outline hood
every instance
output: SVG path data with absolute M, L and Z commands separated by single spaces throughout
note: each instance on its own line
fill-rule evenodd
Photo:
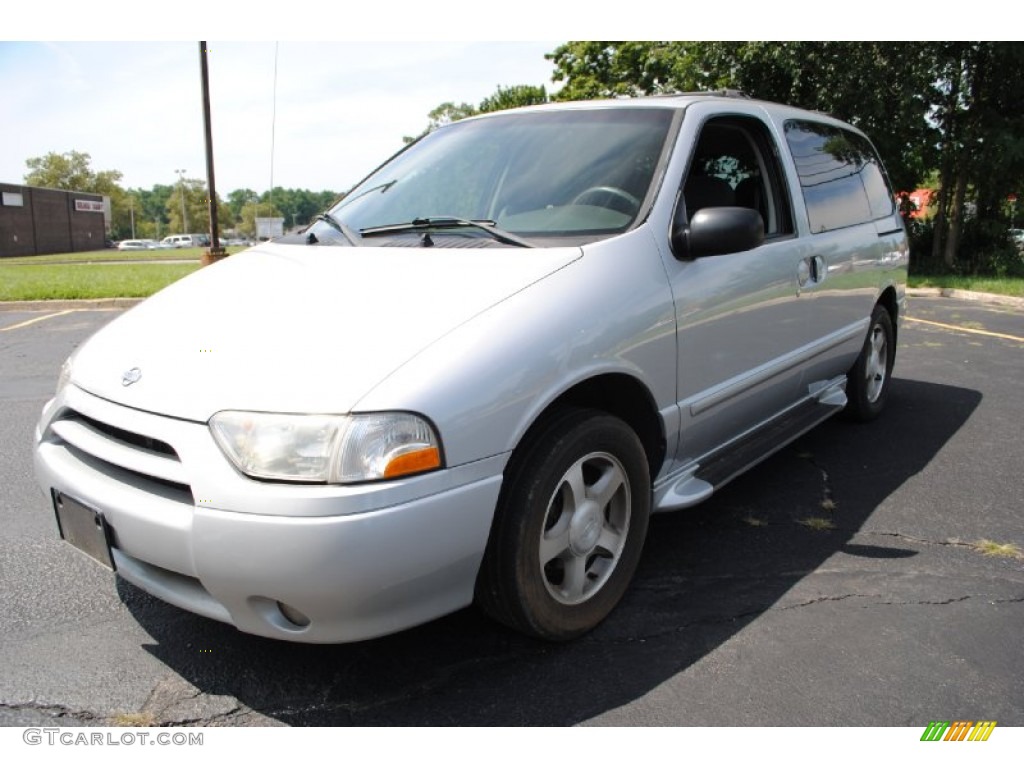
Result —
M 497 303 L 581 257 L 580 248 L 523 249 L 355 248 L 267 244 L 228 258 L 180 280 L 117 318 L 87 341 L 75 355 L 72 382 L 95 395 L 135 408 L 194 421 L 206 421 L 216 412 L 225 409 L 307 413 L 346 413 L 377 383 L 437 339 Z

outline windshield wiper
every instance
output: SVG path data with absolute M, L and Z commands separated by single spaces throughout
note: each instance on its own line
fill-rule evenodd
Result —
M 363 237 L 414 231 L 423 231 L 449 229 L 472 228 L 485 232 L 495 240 L 505 244 L 531 248 L 536 246 L 532 243 L 511 233 L 496 227 L 496 222 L 489 220 L 469 220 L 456 217 L 443 216 L 444 217 L 417 218 L 405 223 L 385 225 L 360 229 L 359 234 Z
M 359 235 L 346 225 L 338 220 L 329 213 L 324 212 L 316 215 L 313 220 L 316 221 L 323 221 L 342 234 L 351 245 L 356 246 L 358 239 L 360 239 Z M 306 240 L 311 244 L 319 242 L 311 232 Z

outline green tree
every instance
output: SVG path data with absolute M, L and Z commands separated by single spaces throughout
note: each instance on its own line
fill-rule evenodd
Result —
M 931 171 L 937 171 L 939 193 L 930 253 L 932 263 L 969 271 L 981 268 L 980 251 L 1012 253 L 1006 241 L 1007 193 L 1019 191 L 1024 175 L 1024 79 L 1018 76 L 1024 64 L 1024 45 L 1011 42 L 638 42 L 570 41 L 546 56 L 554 65 L 553 81 L 563 83 L 557 99 L 584 99 L 669 92 L 737 89 L 755 97 L 823 111 L 860 127 L 875 142 L 897 190 L 913 190 Z M 930 256 L 918 250 L 915 261 Z
M 111 234 L 115 237 L 125 237 L 130 235 L 130 205 L 125 190 L 118 185 L 123 175 L 117 170 L 94 171 L 91 167 L 91 155 L 72 150 L 64 153 L 50 152 L 43 156 L 26 159 L 26 165 L 29 170 L 24 178 L 27 185 L 32 186 L 105 195 L 111 199 Z
M 256 234 L 255 218 L 273 218 L 277 217 L 286 218 L 274 203 L 251 200 L 243 205 L 234 226 L 235 231 L 247 237 L 255 238 Z
M 200 179 L 186 179 L 176 184 L 164 207 L 170 232 L 167 234 L 180 233 L 208 233 L 210 229 L 209 212 L 209 195 L 205 182 Z M 232 227 L 234 220 L 230 207 L 218 198 L 218 220 L 220 229 L 225 230 Z M 185 219 L 182 219 L 183 207 Z
M 939 189 L 931 253 L 933 263 L 943 263 L 946 267 L 975 271 L 982 265 L 978 246 L 962 249 L 962 237 L 969 233 L 986 250 L 999 251 L 1017 268 L 1020 263 L 1010 243 L 1006 242 L 1007 215 L 1011 209 L 1004 204 L 1006 196 L 1019 190 L 1024 173 L 1024 118 L 1019 107 L 1024 101 L 1024 84 L 1016 74 L 1024 64 L 1024 47 L 1017 43 L 983 42 L 944 42 L 930 45 L 936 68 L 932 95 L 935 106 L 931 116 L 939 131 Z M 973 222 L 968 215 L 972 210 L 977 214 Z
M 30 171 L 24 176 L 26 185 L 57 189 L 109 195 L 115 190 L 122 191 L 118 184 L 123 175 L 120 171 L 112 170 L 96 172 L 91 169 L 91 155 L 72 150 L 61 154 L 50 152 L 41 157 L 30 158 L 25 162 Z
M 483 99 L 476 110 L 480 113 L 487 113 L 520 107 L 546 103 L 549 99 L 545 86 L 516 85 L 514 86 L 498 86 L 494 94 Z
M 243 207 L 249 202 L 258 197 L 256 192 L 248 188 L 232 190 L 227 196 L 227 203 L 232 215 L 233 221 L 240 220 Z
M 724 89 L 738 89 L 753 97 L 824 111 L 862 128 L 876 143 L 897 188 L 912 188 L 934 159 L 928 149 L 934 142 L 934 129 L 928 124 L 929 53 L 922 43 L 800 42 L 583 42 L 568 42 L 546 56 L 555 64 L 553 81 L 565 83 L 557 95 L 559 100 Z
M 570 41 L 545 56 L 555 65 L 551 81 L 565 84 L 554 98 L 562 101 L 644 95 L 680 89 L 673 69 L 680 68 L 680 59 L 688 56 L 685 43 L 661 42 Z M 691 87 L 703 89 L 720 86 L 703 84 Z M 698 74 L 695 68 L 689 75 Z
M 139 237 L 159 239 L 171 233 L 167 211 L 168 200 L 172 197 L 175 190 L 175 186 L 156 184 L 150 190 L 138 189 L 131 191 L 138 203 L 135 214 L 136 220 L 136 231 Z
M 338 198 L 337 194 L 327 191 L 317 193 L 304 189 L 295 189 L 276 187 L 271 191 L 260 196 L 260 202 L 271 204 L 280 211 L 286 228 L 291 228 L 309 223 L 315 215 L 325 210 L 332 202 Z
M 428 125 L 417 137 L 405 136 L 402 140 L 408 144 L 436 129 L 473 115 L 544 103 L 549 100 L 545 86 L 516 85 L 514 86 L 498 86 L 493 94 L 485 98 L 476 106 L 466 103 L 443 102 L 428 113 Z

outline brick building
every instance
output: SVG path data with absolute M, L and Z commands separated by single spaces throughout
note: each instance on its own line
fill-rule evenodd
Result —
M 98 194 L 74 192 L 0 183 L 0 257 L 96 250 L 104 248 L 108 228 L 110 205 L 109 198 Z

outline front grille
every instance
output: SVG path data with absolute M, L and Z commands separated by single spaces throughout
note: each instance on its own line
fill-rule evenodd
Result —
M 190 504 L 194 503 L 189 479 L 177 453 L 169 443 L 154 437 L 137 433 L 97 419 L 71 409 L 66 409 L 50 423 L 50 429 L 78 459 L 118 481 L 147 490 L 160 496 Z
M 169 444 L 158 439 L 134 433 L 112 425 L 106 424 L 80 413 L 70 411 L 66 413 L 73 413 L 77 419 L 92 426 L 97 430 L 109 436 L 115 440 L 142 448 L 150 451 L 168 456 L 178 460 L 177 454 Z

